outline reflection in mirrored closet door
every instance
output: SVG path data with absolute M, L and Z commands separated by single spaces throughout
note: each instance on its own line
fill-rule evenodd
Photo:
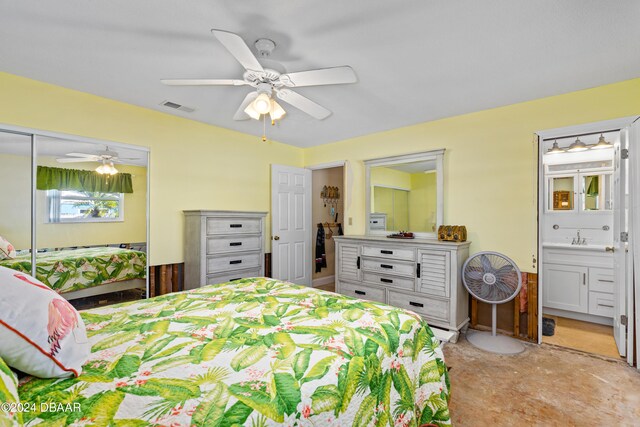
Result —
M 18 251 L 10 268 L 31 272 L 32 256 L 35 260 L 35 275 L 41 281 L 82 309 L 100 305 L 143 298 L 148 295 L 147 266 L 148 208 L 148 150 L 127 145 L 78 138 L 37 134 L 30 136 L 2 132 L 0 142 L 0 166 L 12 184 L 4 186 L 0 201 L 0 208 L 9 213 L 0 217 L 0 236 L 15 240 Z M 37 249 L 35 255 L 30 254 L 31 245 Z
M 2 175 L 2 185 L 0 189 L 0 266 L 20 270 L 28 274 L 32 274 L 31 251 L 32 244 L 31 223 L 31 216 L 32 194 L 31 190 L 32 174 L 32 140 L 31 135 L 0 131 L 0 171 Z

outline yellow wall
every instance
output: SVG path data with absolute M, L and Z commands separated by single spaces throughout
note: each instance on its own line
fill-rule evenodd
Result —
M 0 103 L 0 123 L 71 134 L 150 147 L 151 161 L 149 170 L 151 175 L 150 262 L 155 265 L 183 261 L 183 209 L 228 209 L 270 211 L 270 167 L 271 163 L 298 166 L 303 165 L 303 150 L 275 142 L 261 143 L 260 138 L 77 91 L 5 73 L 0 73 L 0 92 L 5 102 Z M 270 217 L 267 216 L 265 242 L 270 252 Z
M 409 214 L 410 224 L 409 231 L 431 232 L 435 231 L 434 228 L 436 219 L 437 207 L 437 175 L 434 171 L 433 173 L 415 173 L 411 174 L 411 191 L 409 194 Z
M 345 234 L 361 234 L 365 232 L 365 216 L 364 159 L 446 148 L 444 164 L 444 223 L 466 225 L 472 245 L 471 251 L 490 250 L 500 251 L 513 258 L 524 271 L 535 271 L 531 257 L 536 251 L 536 189 L 537 159 L 533 140 L 535 131 L 617 118 L 640 113 L 640 78 L 590 89 L 415 125 L 310 148 L 305 150 L 305 164 L 309 165 L 348 159 L 351 170 L 347 191 L 352 202 L 346 206 L 345 216 L 354 222 L 346 227 Z

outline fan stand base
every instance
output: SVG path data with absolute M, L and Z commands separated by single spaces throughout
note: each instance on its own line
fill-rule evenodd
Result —
M 482 331 L 468 330 L 466 336 L 467 340 L 474 346 L 482 350 L 494 353 L 510 355 L 522 353 L 525 348 L 523 344 L 517 340 L 513 338 L 501 335 L 492 335 L 491 333 Z

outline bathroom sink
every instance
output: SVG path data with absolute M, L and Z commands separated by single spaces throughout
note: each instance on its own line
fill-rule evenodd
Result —
M 609 245 L 599 244 L 573 245 L 569 243 L 559 243 L 561 242 L 555 243 L 551 242 L 549 243 L 543 243 L 543 248 L 558 248 L 575 250 L 596 251 L 600 251 L 604 252 Z

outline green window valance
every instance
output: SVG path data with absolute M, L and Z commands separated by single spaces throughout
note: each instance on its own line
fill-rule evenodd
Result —
M 133 193 L 132 178 L 131 174 L 125 173 L 119 173 L 115 175 L 103 175 L 93 171 L 70 169 L 52 167 L 38 166 L 37 173 L 37 190 L 67 190 L 91 192 L 112 193 Z

